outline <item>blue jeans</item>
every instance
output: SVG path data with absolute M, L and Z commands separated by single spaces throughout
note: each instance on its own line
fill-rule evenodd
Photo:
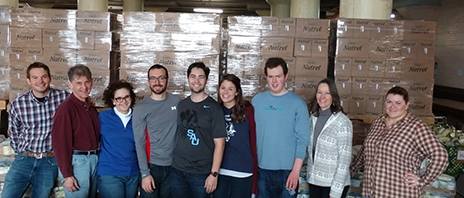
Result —
M 252 176 L 244 178 L 239 178 L 223 175 L 219 175 L 217 188 L 213 193 L 213 198 L 231 198 L 229 197 L 238 198 L 250 198 L 252 194 Z
M 97 193 L 97 180 L 96 169 L 98 160 L 98 156 L 96 154 L 88 155 L 77 155 L 72 155 L 73 176 L 77 180 L 79 187 L 78 191 L 70 192 L 64 189 L 64 193 L 66 198 L 95 198 Z M 63 184 L 64 180 L 61 170 L 59 174 Z
M 297 198 L 298 187 L 293 192 L 286 189 L 286 182 L 291 170 L 269 170 L 258 168 L 258 194 L 257 198 Z
M 171 188 L 172 194 L 174 198 L 210 198 L 211 196 L 210 194 L 206 193 L 206 189 L 204 187 L 206 179 L 210 174 L 196 174 L 184 172 L 174 168 L 172 168 L 170 177 L 171 183 Z
M 169 178 L 170 176 L 171 170 L 171 166 L 160 166 L 153 164 L 149 164 L 150 173 L 153 178 L 154 179 L 156 188 L 153 193 L 149 193 L 145 192 L 141 187 L 140 189 L 140 197 L 143 198 L 172 198 L 171 187 Z
M 133 198 L 137 197 L 138 191 L 138 186 L 140 177 L 138 173 L 137 175 L 130 176 L 124 176 L 102 175 L 98 175 L 98 182 L 99 198 Z
M 21 197 L 23 196 L 29 186 L 32 185 L 32 197 L 50 197 L 50 193 L 55 183 L 57 177 L 58 171 L 58 167 L 56 162 L 55 157 L 46 157 L 39 159 L 32 157 L 25 156 L 20 152 L 15 158 L 6 176 L 2 194 L 2 197 L 8 198 Z

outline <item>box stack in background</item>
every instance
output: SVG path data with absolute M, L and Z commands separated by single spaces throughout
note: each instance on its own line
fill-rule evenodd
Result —
M 107 12 L 45 9 L 25 8 L 11 9 L 11 21 L 10 30 L 11 38 L 10 55 L 11 72 L 10 77 L 11 79 L 10 100 L 29 89 L 26 83 L 26 68 L 32 63 L 37 61 L 42 62 L 50 67 L 52 79 L 51 86 L 55 88 L 64 89 L 68 89 L 67 80 L 68 82 L 67 72 L 69 67 L 81 64 L 88 66 L 91 70 L 94 83 L 91 94 L 97 106 L 103 106 L 102 93 L 110 81 L 110 52 L 112 48 L 112 41 L 111 24 L 114 19 L 115 15 Z
M 410 93 L 410 104 L 409 108 L 416 116 L 432 116 L 432 97 L 434 81 L 433 77 L 434 65 L 434 43 L 436 26 L 435 22 L 417 21 L 398 21 L 354 19 L 338 19 L 337 24 L 337 42 L 334 72 L 335 80 L 344 105 L 344 110 L 352 116 L 365 115 L 379 115 L 383 113 L 384 96 L 389 89 L 394 86 L 402 86 Z
M 10 70 L 10 66 L 8 48 L 10 44 L 9 28 L 10 20 L 10 11 L 9 7 L 4 6 L 0 6 L 0 100 L 8 100 L 9 96 L 9 92 L 10 80 L 9 76 Z
M 215 14 L 162 13 L 142 12 L 123 12 L 123 29 L 120 42 L 121 52 L 121 61 L 119 73 L 120 78 L 130 82 L 134 84 L 139 101 L 152 92 L 148 86 L 148 69 L 155 64 L 160 64 L 166 67 L 169 72 L 169 84 L 167 90 L 172 93 L 180 95 L 183 97 L 190 95 L 190 90 L 187 79 L 187 69 L 190 64 L 200 61 L 204 62 L 210 69 L 209 79 L 205 89 L 208 94 L 214 97 L 216 96 L 219 74 L 220 16 Z
M 328 65 L 328 52 L 329 20 L 290 18 L 260 17 L 230 16 L 228 19 L 228 40 L 227 65 L 226 72 L 239 76 L 242 80 L 242 88 L 244 92 L 244 96 L 249 98 L 266 89 L 267 83 L 264 71 L 264 66 L 267 59 L 271 57 L 281 57 L 287 62 L 289 70 L 289 77 L 287 81 L 287 88 L 296 93 L 308 102 L 315 92 L 316 85 L 322 79 L 327 77 Z

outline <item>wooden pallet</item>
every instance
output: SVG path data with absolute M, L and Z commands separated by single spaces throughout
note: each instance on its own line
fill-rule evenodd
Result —
M 379 116 L 373 115 L 348 115 L 349 118 L 353 120 L 361 120 L 365 123 L 370 124 Z M 428 125 L 433 125 L 435 122 L 435 117 L 433 116 L 418 116 L 418 118 Z

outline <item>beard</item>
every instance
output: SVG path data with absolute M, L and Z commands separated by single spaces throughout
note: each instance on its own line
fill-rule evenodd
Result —
M 205 89 L 205 87 L 203 87 L 197 90 L 194 90 L 191 86 L 190 89 L 192 93 L 197 93 L 195 94 L 203 92 Z
M 167 88 L 167 86 L 164 86 L 160 91 L 159 89 L 157 90 L 153 87 L 160 87 L 158 86 L 154 86 L 150 87 L 150 88 L 152 92 L 153 93 L 157 94 L 161 94 L 165 92 Z

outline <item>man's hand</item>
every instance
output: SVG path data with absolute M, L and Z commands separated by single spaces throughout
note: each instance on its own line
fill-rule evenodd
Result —
M 299 178 L 299 173 L 300 175 L 299 171 L 296 171 L 292 170 L 289 175 L 287 179 L 286 186 L 287 189 L 290 190 L 295 191 L 297 187 Z
M 215 189 L 216 191 L 217 184 L 217 180 L 218 178 L 211 175 L 209 175 L 206 180 L 205 183 L 204 189 L 205 188 L 207 193 L 210 194 L 214 192 Z
M 152 176 L 150 175 L 142 179 L 142 188 L 145 192 L 149 193 L 153 193 L 156 188 L 155 182 Z
M 71 177 L 64 178 L 64 181 L 63 186 L 67 191 L 72 192 L 77 191 L 79 190 L 79 186 L 77 180 L 73 177 L 75 176 L 69 176 Z

